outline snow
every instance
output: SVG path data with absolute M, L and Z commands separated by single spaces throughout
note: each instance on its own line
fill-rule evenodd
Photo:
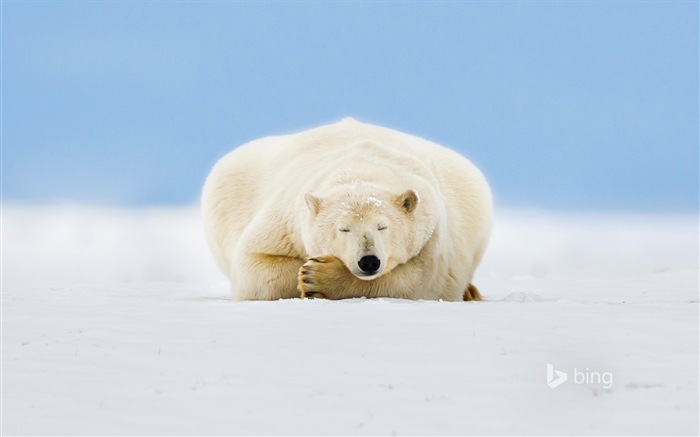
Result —
M 373 196 L 369 196 L 365 201 L 365 204 L 369 205 L 373 205 L 376 207 L 382 207 L 383 205 L 383 201 Z
M 698 434 L 698 216 L 691 215 L 570 214 L 498 209 L 492 242 L 475 281 L 487 300 L 479 303 L 416 302 L 391 299 L 332 301 L 235 302 L 229 299 L 227 286 L 206 249 L 197 209 L 116 209 L 76 206 L 4 206 L 2 214 L 2 434 L 94 435 L 151 434 L 371 434 Z M 568 380 L 552 390 L 547 384 L 547 363 L 568 374 Z M 607 373 L 612 377 L 612 387 L 575 381 Z

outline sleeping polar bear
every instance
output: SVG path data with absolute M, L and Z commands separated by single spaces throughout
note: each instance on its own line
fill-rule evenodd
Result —
M 488 243 L 492 217 L 492 201 L 489 187 L 481 172 L 465 158 L 442 146 L 414 136 L 345 118 L 340 122 L 291 135 L 267 137 L 246 144 L 229 153 L 214 166 L 204 186 L 201 202 L 207 240 L 219 267 L 230 280 L 234 297 L 239 300 L 267 300 L 301 297 L 336 299 L 359 297 L 385 297 L 455 301 L 482 299 L 471 281 Z

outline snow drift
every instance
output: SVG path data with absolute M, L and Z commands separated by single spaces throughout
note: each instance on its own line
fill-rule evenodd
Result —
M 476 303 L 419 302 L 395 300 L 236 302 L 229 299 L 227 284 L 206 249 L 197 209 L 116 209 L 75 206 L 4 206 L 2 213 L 2 434 L 698 434 L 698 215 L 576 214 L 497 210 L 493 239 L 475 281 L 487 300 Z M 548 364 L 568 377 L 556 387 L 547 377 Z M 599 377 L 610 374 L 611 385 Z

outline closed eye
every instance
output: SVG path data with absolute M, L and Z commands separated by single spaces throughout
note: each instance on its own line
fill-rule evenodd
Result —
M 338 228 L 339 232 L 349 232 L 349 229 L 345 228 L 339 228 L 339 230 Z
M 387 229 L 387 225 L 380 225 L 382 224 L 378 225 L 378 230 L 381 231 Z

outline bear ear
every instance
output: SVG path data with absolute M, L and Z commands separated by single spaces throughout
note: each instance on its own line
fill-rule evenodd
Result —
M 311 212 L 315 215 L 317 215 L 320 209 L 321 203 L 321 199 L 315 196 L 308 192 L 305 196 L 305 200 L 308 207 Z
M 419 198 L 417 193 L 414 190 L 410 189 L 403 193 L 398 196 L 395 200 L 396 205 L 407 213 L 411 213 L 415 210 L 419 203 Z

